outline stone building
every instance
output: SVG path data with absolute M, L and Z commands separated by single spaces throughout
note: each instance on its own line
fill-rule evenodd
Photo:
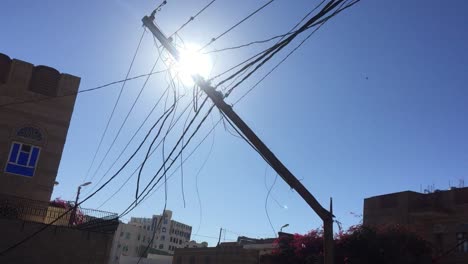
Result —
M 0 53 L 0 167 L 1 171 L 0 182 L 0 195 L 13 196 L 46 202 L 50 200 L 54 185 L 75 102 L 76 94 L 80 82 L 80 78 L 67 74 L 60 73 L 55 69 L 45 66 L 35 66 L 29 63 L 15 59 L 11 59 L 6 55 Z
M 420 193 L 408 191 L 377 196 L 364 199 L 364 225 L 370 225 L 399 224 L 405 226 L 414 231 L 433 245 L 435 256 L 443 255 L 440 259 L 440 263 L 448 264 L 463 263 L 468 263 L 468 187 L 464 188 L 453 188 L 444 191 L 438 190 L 428 193 Z
M 118 224 L 117 214 L 67 205 L 59 206 L 49 203 L 55 182 L 72 114 L 80 79 L 71 75 L 60 73 L 55 69 L 45 66 L 35 66 L 29 63 L 8 57 L 0 52 L 0 233 L 2 238 L 0 242 L 0 263 L 30 264 L 55 263 L 79 264 L 84 263 L 105 263 L 108 259 L 113 237 Z M 70 208 L 75 208 L 73 215 Z

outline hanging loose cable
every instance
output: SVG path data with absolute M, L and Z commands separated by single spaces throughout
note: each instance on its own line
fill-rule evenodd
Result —
M 150 78 L 150 75 L 148 75 L 139 91 L 137 96 L 134 100 L 130 109 L 127 113 L 124 119 L 112 141 L 101 161 L 96 169 L 94 173 L 89 180 L 89 181 L 93 181 L 92 180 L 98 172 L 111 150 L 120 134 L 128 119 L 140 97 L 146 86 Z M 160 59 L 160 56 L 158 56 L 150 71 L 151 72 L 153 72 Z

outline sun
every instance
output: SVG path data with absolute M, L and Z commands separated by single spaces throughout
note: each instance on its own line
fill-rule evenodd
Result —
M 212 65 L 209 55 L 199 52 L 200 48 L 197 44 L 186 44 L 183 49 L 179 49 L 179 61 L 175 65 L 175 70 L 182 81 L 187 85 L 193 85 L 193 76 L 198 75 L 204 78 L 208 78 L 210 73 L 212 69 Z

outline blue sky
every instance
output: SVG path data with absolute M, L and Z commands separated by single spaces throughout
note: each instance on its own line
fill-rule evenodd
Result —
M 465 1 L 364 1 L 327 23 L 278 69 L 234 108 L 323 205 L 327 206 L 329 197 L 333 197 L 335 215 L 346 227 L 360 221 L 349 212 L 362 213 L 363 198 L 381 194 L 409 190 L 417 191 L 433 183 L 437 189 L 445 189 L 467 178 L 468 164 L 468 126 L 466 120 L 468 112 L 468 56 L 467 17 L 464 13 L 468 5 Z M 3 1 L 0 22 L 3 26 L 0 52 L 32 63 L 52 66 L 61 71 L 81 77 L 81 90 L 124 78 L 142 31 L 141 18 L 150 13 L 159 1 L 109 1 Z M 238 234 L 256 237 L 272 236 L 273 232 L 268 222 L 264 208 L 268 185 L 273 183 L 275 175 L 270 168 L 265 175 L 266 164 L 245 142 L 229 134 L 221 125 L 216 129 L 213 150 L 198 179 L 202 210 L 202 219 L 195 187 L 195 175 L 209 152 L 212 138 L 208 139 L 184 167 L 186 207 L 183 206 L 179 172 L 169 182 L 168 208 L 174 211 L 174 218 L 193 226 L 201 237 L 193 236 L 198 241 L 214 242 L 220 227 L 227 228 L 225 240 L 235 239 Z M 57 179 L 60 183 L 52 196 L 73 199 L 78 185 L 82 183 L 120 88 L 116 85 L 99 91 L 80 95 L 77 100 Z M 264 10 L 213 44 L 213 48 L 227 47 L 287 32 L 317 1 L 291 1 L 277 0 Z M 202 45 L 267 1 L 234 1 L 218 0 L 179 34 L 186 41 Z M 275 230 L 287 222 L 290 226 L 284 231 L 302 233 L 321 226 L 320 220 L 299 196 L 278 178 L 268 201 L 268 211 Z M 109 160 L 115 158 L 165 87 L 165 75 L 153 77 L 109 155 Z M 167 33 L 171 33 L 209 1 L 174 1 L 169 2 L 156 17 L 157 24 Z M 127 84 L 98 158 L 103 156 L 144 80 L 136 80 Z M 239 50 L 220 53 L 211 58 L 215 63 L 214 74 L 268 46 L 261 45 Z M 157 54 L 147 33 L 130 75 L 147 74 Z M 124 210 L 134 195 L 135 181 L 131 180 L 102 210 L 117 212 Z M 161 190 L 132 212 L 130 216 L 148 216 L 162 212 L 164 194 Z M 115 182 L 83 205 L 88 208 L 96 208 L 121 185 L 131 170 L 124 172 Z M 283 51 L 272 62 L 237 89 L 227 101 L 233 103 L 284 56 Z M 160 159 L 150 160 L 147 176 L 158 163 Z M 199 133 L 206 133 L 212 120 Z

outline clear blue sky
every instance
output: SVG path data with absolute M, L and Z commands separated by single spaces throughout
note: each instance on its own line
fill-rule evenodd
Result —
M 275 72 L 241 102 L 235 106 L 236 110 L 323 205 L 327 206 L 329 197 L 334 197 L 335 216 L 347 226 L 360 222 L 349 212 L 362 213 L 363 198 L 382 194 L 407 190 L 419 191 L 420 187 L 434 184 L 436 188 L 445 189 L 468 177 L 468 102 L 468 31 L 467 2 L 460 0 L 364 1 L 330 21 Z M 124 78 L 142 30 L 141 17 L 149 13 L 160 1 L 7 1 L 2 2 L 2 33 L 0 51 L 12 57 L 36 64 L 48 65 L 82 78 L 80 89 L 85 89 Z M 186 207 L 182 203 L 179 173 L 169 182 L 168 208 L 174 211 L 174 218 L 190 225 L 201 235 L 216 237 L 221 226 L 227 229 L 226 240 L 235 239 L 236 233 L 257 237 L 273 236 L 273 232 L 266 217 L 264 206 L 267 191 L 265 184 L 265 163 L 244 141 L 232 136 L 220 126 L 216 130 L 213 152 L 198 180 L 202 209 L 202 220 L 195 190 L 195 175 L 209 151 L 211 138 L 206 141 L 191 160 L 184 166 Z M 80 95 L 77 100 L 57 179 L 60 183 L 52 196 L 73 199 L 78 185 L 82 182 L 120 87 L 116 85 L 96 92 Z M 291 1 L 277 0 L 263 11 L 214 44 L 216 48 L 231 46 L 285 32 L 301 18 L 317 1 Z M 234 1 L 218 0 L 179 34 L 185 41 L 203 44 L 267 1 Z M 302 233 L 320 226 L 320 220 L 299 196 L 278 179 L 268 203 L 269 213 L 275 230 L 287 222 L 290 226 L 284 231 Z M 164 76 L 157 76 L 151 80 L 109 158 L 113 158 L 124 145 L 165 86 Z M 157 16 L 157 23 L 168 33 L 172 32 L 209 1 L 170 1 Z M 143 81 L 139 80 L 128 83 L 104 144 L 104 151 L 109 145 Z M 147 73 L 156 55 L 151 38 L 147 33 L 131 75 Z M 214 71 L 219 72 L 265 46 L 257 46 L 236 51 L 221 53 L 212 58 L 216 63 Z M 133 198 L 135 183 L 133 179 L 113 200 L 100 209 L 120 213 Z M 131 216 L 147 216 L 160 213 L 163 207 L 163 192 L 159 192 L 132 212 Z M 83 206 L 94 209 L 114 191 L 128 174 L 127 170 L 117 181 Z M 228 101 L 232 103 L 283 56 L 284 52 L 232 94 Z M 270 186 L 275 175 L 269 168 L 266 179 Z M 213 244 L 215 239 L 193 236 L 198 241 L 206 240 Z M 159 165 L 160 157 L 149 162 Z

